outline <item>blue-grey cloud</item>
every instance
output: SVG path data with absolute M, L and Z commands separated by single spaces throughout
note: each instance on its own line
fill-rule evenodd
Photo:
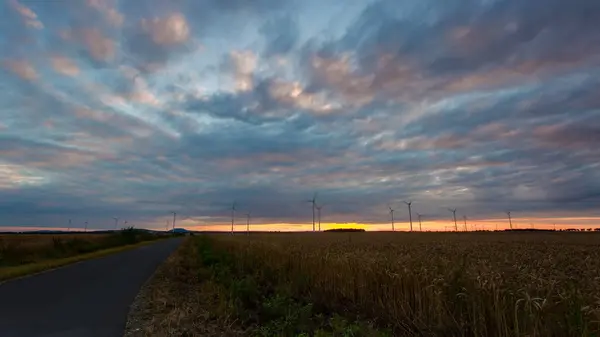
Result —
M 401 205 L 401 200 L 415 200 L 415 209 L 433 219 L 449 219 L 447 207 L 456 207 L 474 219 L 501 217 L 507 209 L 524 216 L 596 215 L 600 189 L 598 168 L 600 124 L 599 4 L 592 0 L 523 2 L 514 0 L 453 2 L 375 0 L 344 12 L 317 1 L 136 1 L 46 2 L 15 1 L 16 5 L 2 4 L 0 43 L 0 209 L 4 226 L 63 226 L 70 218 L 81 228 L 86 220 L 96 228 L 111 228 L 113 215 L 144 226 L 162 228 L 171 211 L 176 211 L 186 225 L 227 224 L 231 203 L 237 201 L 241 212 L 251 211 L 256 222 L 306 224 L 312 215 L 306 200 L 318 191 L 329 222 L 386 223 L 388 204 Z M 331 22 L 347 25 L 340 29 Z

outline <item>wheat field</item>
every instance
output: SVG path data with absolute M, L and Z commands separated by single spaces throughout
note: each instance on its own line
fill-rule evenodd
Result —
M 210 235 L 214 249 L 229 255 L 235 271 L 253 277 L 259 284 L 312 304 L 321 312 L 343 313 L 348 318 L 367 319 L 399 336 L 596 336 L 600 331 L 600 233 L 508 233 L 308 233 L 292 234 Z

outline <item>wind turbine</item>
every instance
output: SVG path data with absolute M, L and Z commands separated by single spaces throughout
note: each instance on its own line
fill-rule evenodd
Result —
M 84 231 L 87 232 L 88 223 L 86 220 L 85 224 Z
M 464 223 L 464 230 L 465 232 L 468 231 L 467 222 L 467 216 L 465 215 L 463 215 Z
M 412 201 L 406 202 L 405 200 L 404 203 L 408 206 L 409 214 L 410 228 L 411 233 L 413 230 L 412 216 L 411 209 Z
M 322 204 L 320 205 L 315 205 L 315 206 L 317 210 L 318 228 L 319 233 L 321 230 L 321 209 L 322 209 L 324 205 Z
M 249 213 L 246 213 L 247 221 L 247 235 L 249 235 L 249 227 L 251 212 L 247 212 Z
M 231 209 L 231 234 L 235 233 L 234 232 L 234 224 L 235 216 L 236 206 L 236 202 L 233 202 Z
M 115 230 L 117 230 L 118 226 L 118 220 L 120 220 L 116 217 L 113 217 L 113 218 L 115 221 Z
M 175 233 L 174 230 L 176 222 L 176 212 L 174 211 L 170 212 L 173 214 L 172 231 L 174 233 Z
M 417 212 L 416 215 L 417 213 L 419 224 L 419 231 L 422 231 L 422 224 L 421 220 L 423 215 Z
M 312 204 L 312 221 L 313 231 L 314 233 L 316 229 L 315 226 L 315 213 L 316 205 L 317 193 L 315 192 L 312 199 L 307 200 L 307 202 Z
M 456 213 L 457 209 L 452 209 L 448 208 L 449 211 L 453 213 L 453 217 L 455 226 L 455 231 L 458 232 L 457 222 L 456 217 Z
M 388 205 L 388 207 L 390 211 L 391 217 L 392 231 L 395 231 L 394 222 L 394 209 L 392 207 Z
M 513 228 L 511 216 L 511 212 L 509 211 L 506 212 L 506 213 L 508 216 L 510 228 L 512 230 Z
M 72 221 L 73 220 L 69 219 L 68 231 L 70 232 L 70 230 L 72 225 Z

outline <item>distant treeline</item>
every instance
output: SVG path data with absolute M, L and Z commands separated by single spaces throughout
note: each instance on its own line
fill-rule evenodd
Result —
M 365 232 L 365 230 L 364 229 L 348 228 L 342 228 L 338 229 L 330 229 L 323 231 L 326 232 Z

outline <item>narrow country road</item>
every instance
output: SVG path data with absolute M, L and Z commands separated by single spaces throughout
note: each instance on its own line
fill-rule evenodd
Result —
M 0 337 L 109 337 L 122 336 L 126 323 L 129 307 L 142 285 L 159 265 L 181 243 L 181 239 L 171 239 L 160 241 L 146 246 L 112 255 L 79 263 L 48 272 L 0 284 Z

